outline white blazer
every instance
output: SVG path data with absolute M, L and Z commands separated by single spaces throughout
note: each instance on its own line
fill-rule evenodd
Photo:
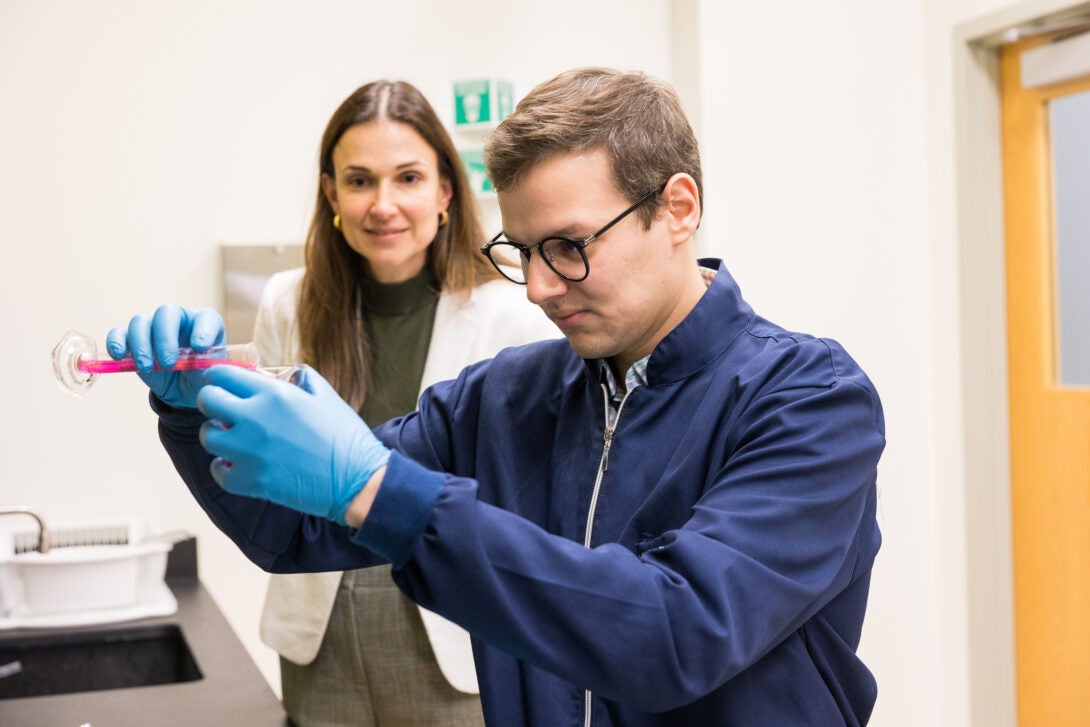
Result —
M 421 382 L 421 391 L 439 381 L 456 377 L 465 366 L 493 356 L 503 348 L 560 336 L 557 328 L 537 307 L 526 301 L 525 288 L 501 279 L 478 286 L 467 295 L 442 292 L 438 301 L 433 329 Z M 261 640 L 287 659 L 300 665 L 313 662 L 325 633 L 341 577 L 341 572 L 309 573 L 271 576 L 260 627 Z M 264 365 L 275 365 L 298 362 L 300 349 L 295 308 L 304 270 L 299 268 L 274 275 L 265 286 L 258 310 L 253 338 Z M 442 674 L 455 689 L 467 693 L 479 693 L 468 632 L 428 610 L 420 608 L 423 623 Z

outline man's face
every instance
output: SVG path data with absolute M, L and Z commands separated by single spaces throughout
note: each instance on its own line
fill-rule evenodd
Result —
M 581 358 L 612 358 L 615 370 L 623 374 L 631 363 L 649 354 L 689 310 L 679 313 L 683 276 L 696 265 L 690 254 L 682 254 L 670 240 L 663 212 L 647 230 L 635 211 L 585 248 L 590 273 L 582 282 L 571 282 L 554 273 L 535 251 L 528 268 L 527 294 L 561 330 Z M 535 166 L 517 186 L 498 194 L 505 235 L 510 239 L 530 247 L 553 235 L 578 240 L 591 235 L 631 204 L 615 187 L 607 155 L 602 151 L 557 156 Z

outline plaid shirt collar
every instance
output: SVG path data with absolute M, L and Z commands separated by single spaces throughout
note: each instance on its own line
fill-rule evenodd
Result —
M 626 391 L 633 391 L 637 386 L 647 385 L 647 365 L 650 355 L 634 362 L 626 372 L 624 382 L 626 389 L 622 390 L 618 387 L 616 378 L 606 359 L 597 359 L 596 362 L 599 374 L 599 381 L 606 386 L 609 400 L 614 407 L 623 399 Z

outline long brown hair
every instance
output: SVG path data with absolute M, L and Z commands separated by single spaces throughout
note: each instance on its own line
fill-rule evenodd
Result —
M 333 212 L 319 181 L 315 209 L 307 237 L 305 251 L 305 271 L 298 301 L 297 314 L 302 360 L 317 369 L 349 404 L 360 411 L 370 385 L 372 337 L 362 307 L 362 289 L 373 282 L 368 264 L 347 243 L 342 233 L 332 225 Z M 361 86 L 340 105 L 329 121 L 322 138 L 318 172 L 334 178 L 333 150 L 348 128 L 378 120 L 396 121 L 414 129 L 437 154 L 439 176 L 450 183 L 452 191 L 448 223 L 439 229 L 427 252 L 426 265 L 443 291 L 465 291 L 499 276 L 478 249 L 485 240 L 477 206 L 454 144 L 433 109 L 417 88 L 405 82 L 381 80 Z

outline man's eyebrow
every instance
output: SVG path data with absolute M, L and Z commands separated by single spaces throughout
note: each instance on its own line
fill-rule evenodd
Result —
M 582 239 L 580 238 L 585 237 L 588 235 L 577 235 L 577 230 L 579 230 L 579 225 L 575 224 L 566 226 L 553 232 L 549 237 L 560 237 Z
M 576 232 L 581 228 L 577 225 L 569 225 L 562 228 L 555 230 L 548 234 L 537 239 L 533 244 L 536 244 L 546 239 L 553 238 L 562 238 L 576 240 L 581 240 L 592 233 L 580 234 Z M 525 243 L 517 238 L 513 238 L 504 230 L 503 232 L 504 236 L 508 241 L 515 242 L 526 245 L 531 243 Z

